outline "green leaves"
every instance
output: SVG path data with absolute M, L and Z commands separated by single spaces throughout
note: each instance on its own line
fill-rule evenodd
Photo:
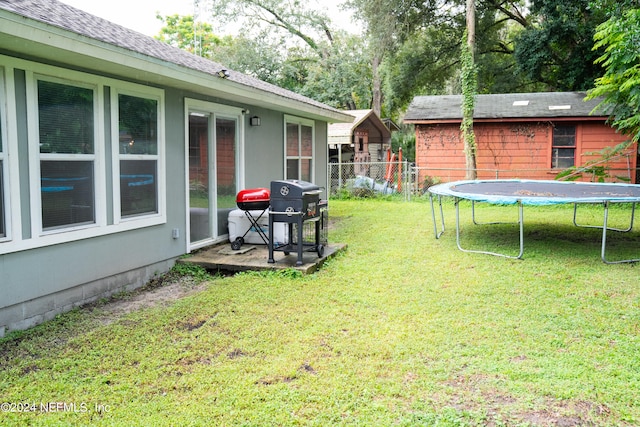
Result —
M 462 95 L 462 115 L 461 130 L 463 134 L 466 157 L 467 179 L 475 179 L 477 175 L 476 168 L 476 156 L 477 146 L 475 136 L 473 129 L 473 119 L 475 104 L 475 100 L 477 93 L 477 70 L 474 61 L 474 53 L 473 55 L 474 44 L 466 43 L 468 34 L 465 30 L 462 46 L 462 53 L 461 57 L 462 63 L 461 75 Z
M 561 91 L 577 91 L 591 89 L 594 79 L 600 76 L 600 68 L 593 64 L 599 53 L 592 50 L 594 33 L 597 25 L 606 19 L 602 10 L 596 7 L 589 8 L 589 0 L 538 0 L 533 3 L 531 22 L 516 39 L 515 48 L 515 58 L 520 71 L 530 78 L 544 83 L 550 88 Z
M 203 22 L 194 22 L 194 16 L 183 16 L 175 14 L 169 16 L 163 17 L 157 14 L 157 18 L 165 24 L 156 38 L 157 39 L 173 46 L 204 57 L 210 57 L 215 46 L 221 43 L 220 38 L 215 35 L 211 25 Z
M 555 176 L 555 180 L 576 181 L 586 175 L 591 176 L 593 181 L 604 182 L 608 179 L 615 178 L 620 181 L 630 182 L 629 177 L 617 175 L 615 176 L 611 175 L 608 163 L 615 160 L 628 156 L 629 152 L 633 145 L 633 141 L 626 141 L 612 147 L 606 147 L 599 151 L 595 152 L 587 152 L 583 154 L 586 156 L 598 156 L 596 159 L 588 161 L 583 166 L 573 166 L 564 170 Z
M 614 16 L 597 27 L 594 49 L 603 49 L 604 53 L 597 59 L 597 63 L 602 65 L 605 70 L 605 74 L 596 80 L 596 87 L 588 93 L 588 98 L 593 99 L 601 96 L 605 99 L 597 108 L 610 111 L 612 125 L 624 134 L 629 134 L 634 142 L 640 142 L 640 9 L 631 9 L 619 16 Z

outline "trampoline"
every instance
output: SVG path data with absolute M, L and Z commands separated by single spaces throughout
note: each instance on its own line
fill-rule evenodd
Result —
M 640 258 L 610 261 L 606 259 L 607 231 L 628 232 L 633 228 L 636 202 L 640 202 L 640 185 L 612 183 L 596 183 L 531 180 L 508 180 L 479 180 L 450 182 L 429 187 L 431 210 L 435 236 L 438 240 L 445 231 L 442 197 L 447 196 L 455 198 L 456 218 L 456 240 L 458 248 L 464 252 L 479 253 L 517 259 L 522 259 L 524 252 L 524 226 L 523 205 L 537 206 L 559 204 L 574 204 L 573 220 L 574 226 L 602 229 L 601 258 L 604 263 L 610 264 L 638 262 Z M 464 248 L 460 244 L 460 215 L 459 206 L 462 199 L 471 201 L 472 222 L 476 225 L 500 224 L 497 222 L 477 222 L 475 216 L 475 202 L 483 202 L 499 205 L 518 205 L 518 220 L 520 249 L 518 255 L 514 255 Z M 629 227 L 624 229 L 608 227 L 608 218 L 609 206 L 613 203 L 632 203 Z M 602 226 L 578 224 L 576 220 L 578 204 L 600 204 L 604 206 Z M 440 213 L 441 228 L 439 232 L 433 196 L 437 196 Z

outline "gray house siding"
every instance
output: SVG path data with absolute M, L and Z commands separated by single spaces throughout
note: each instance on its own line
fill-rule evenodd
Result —
M 0 254 L 0 337 L 8 330 L 23 329 L 52 318 L 62 312 L 123 290 L 130 290 L 142 285 L 155 275 L 167 271 L 173 264 L 176 258 L 185 253 L 186 242 L 185 233 L 186 216 L 183 204 L 166 203 L 166 223 L 94 237 L 24 250 Z M 166 123 L 165 127 L 166 145 L 166 158 L 171 159 L 166 168 L 166 194 L 171 195 L 184 195 L 185 187 L 184 158 L 185 154 L 184 115 L 183 99 L 179 91 L 168 89 L 165 93 Z M 16 70 L 16 91 L 18 148 L 20 187 L 20 210 L 22 214 L 22 241 L 34 240 L 31 231 L 30 198 L 32 190 L 29 185 L 29 167 L 24 70 Z M 107 197 L 107 224 L 113 224 L 113 210 L 112 197 Z M 105 130 L 107 145 L 106 153 L 110 154 L 110 132 L 107 125 Z M 114 194 L 109 175 L 106 180 L 108 194 Z M 172 236 L 173 229 L 178 229 L 180 237 L 175 240 Z M 105 121 L 110 122 L 109 108 L 105 108 Z M 110 163 L 111 157 L 107 155 L 106 163 Z
M 329 183 L 328 170 L 328 147 L 327 143 L 328 133 L 328 124 L 325 122 L 320 122 L 316 121 L 315 132 L 316 154 L 315 161 L 316 165 L 315 174 L 315 183 L 318 185 L 323 187 L 324 191 L 322 196 L 326 199 L 328 198 Z
M 153 276 L 167 271 L 178 257 L 190 251 L 189 230 L 187 135 L 186 107 L 192 99 L 251 111 L 242 117 L 244 157 L 239 167 L 244 188 L 268 186 L 271 180 L 283 178 L 285 173 L 284 148 L 286 116 L 313 121 L 315 134 L 314 183 L 326 186 L 327 121 L 350 121 L 350 116 L 325 105 L 233 71 L 227 79 L 216 76 L 221 65 L 191 55 L 52 0 L 22 0 L 14 3 L 0 2 L 0 73 L 14 90 L 6 90 L 0 102 L 3 118 L 2 162 L 5 174 L 0 184 L 9 203 L 4 204 L 5 218 L 12 219 L 7 236 L 0 236 L 0 337 L 12 330 L 28 328 L 72 308 L 118 292 L 141 286 Z M 71 82 L 95 85 L 97 131 L 102 151 L 95 153 L 99 183 L 95 185 L 95 209 L 101 217 L 96 222 L 61 230 L 43 230 L 38 211 L 42 193 L 41 177 L 36 172 L 43 157 L 38 146 L 38 110 L 34 95 L 34 83 L 40 75 Z M 119 144 L 118 121 L 112 114 L 112 96 L 128 90 L 157 97 L 165 150 L 158 153 L 158 189 L 160 214 L 120 219 L 118 191 L 121 185 L 118 169 L 120 151 L 112 144 Z M 261 117 L 261 127 L 249 126 L 249 116 Z
M 245 187 L 249 188 L 264 187 L 268 188 L 271 180 L 278 180 L 283 178 L 284 168 L 284 161 L 285 115 L 280 112 L 258 109 L 251 109 L 251 115 L 261 116 L 262 122 L 260 127 L 246 126 L 245 166 L 246 176 Z M 314 126 L 315 136 L 314 176 L 313 183 L 326 188 L 327 178 L 327 158 L 328 152 L 326 143 L 327 137 L 327 122 L 315 121 Z

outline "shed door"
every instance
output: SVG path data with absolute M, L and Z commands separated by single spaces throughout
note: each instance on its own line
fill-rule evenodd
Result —
M 228 235 L 228 213 L 235 208 L 235 196 L 239 188 L 240 174 L 239 166 L 240 158 L 241 114 L 191 109 L 188 116 L 189 124 L 188 128 L 189 190 L 189 246 L 191 250 L 226 239 Z

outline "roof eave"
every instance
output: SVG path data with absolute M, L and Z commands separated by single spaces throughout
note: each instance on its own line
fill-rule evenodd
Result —
M 383 122 L 377 114 L 375 114 L 373 110 L 369 110 L 369 112 L 361 117 L 360 120 L 354 121 L 354 122 L 351 128 L 352 132 L 356 130 L 358 126 L 362 125 L 368 119 L 371 121 L 372 125 L 380 131 L 383 136 L 390 138 L 391 136 L 391 132 Z
M 330 108 L 324 108 L 280 95 L 211 75 L 207 73 L 182 66 L 81 35 L 0 9 L 0 48 L 18 53 L 26 51 L 34 52 L 37 57 L 56 63 L 64 63 L 92 72 L 122 76 L 154 85 L 168 86 L 227 99 L 237 102 L 304 116 L 324 121 L 348 123 L 354 120 L 352 116 Z
M 474 123 L 495 123 L 518 122 L 529 122 L 552 121 L 607 121 L 607 116 L 540 116 L 538 117 L 517 117 L 495 118 L 474 118 Z M 448 118 L 446 119 L 404 119 L 403 122 L 409 124 L 425 125 L 446 124 L 458 124 L 462 122 L 461 118 Z

